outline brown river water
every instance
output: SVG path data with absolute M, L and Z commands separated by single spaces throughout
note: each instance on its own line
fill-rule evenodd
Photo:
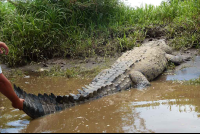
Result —
M 124 91 L 111 95 L 103 97 L 103 98 L 82 104 L 63 111 L 34 120 L 32 120 L 23 112 L 12 108 L 10 102 L 2 95 L 0 95 L 0 132 L 3 133 L 26 133 L 24 132 L 33 133 L 54 133 L 58 132 L 67 133 L 71 132 L 76 133 L 78 132 L 83 133 L 89 132 L 100 133 L 121 132 L 125 133 L 132 132 L 157 132 L 200 132 L 200 86 L 179 84 L 181 83 L 175 83 L 170 80 L 187 80 L 200 77 L 200 57 L 197 57 L 188 63 L 189 67 L 180 69 L 167 75 L 162 75 L 150 84 L 152 85 L 145 89 L 132 89 L 128 91 Z M 49 93 L 53 92 L 57 95 L 65 95 L 71 93 L 77 93 L 76 89 L 78 89 L 87 84 L 92 80 L 90 79 L 70 79 L 55 77 L 41 77 L 30 75 L 30 78 L 17 78 L 13 83 L 22 88 L 29 93 L 39 94 L 40 93 Z

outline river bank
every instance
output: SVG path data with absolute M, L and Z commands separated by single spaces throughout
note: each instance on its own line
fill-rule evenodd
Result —
M 4 72 L 7 77 L 11 77 L 22 76 L 26 77 L 27 75 L 46 76 L 54 77 L 59 76 L 67 78 L 75 78 L 79 77 L 86 78 L 90 78 L 94 77 L 100 72 L 104 69 L 106 69 L 110 67 L 122 54 L 123 53 L 110 57 L 102 57 L 98 56 L 90 58 L 74 59 L 68 59 L 56 58 L 36 63 L 37 62 L 34 62 L 30 64 L 24 66 L 18 67 L 12 68 L 14 67 L 8 67 L 4 64 L 1 65 Z M 199 49 L 193 49 L 195 48 L 191 49 L 183 50 L 176 51 L 178 50 L 174 50 L 173 54 L 176 55 L 186 56 L 186 57 L 190 56 L 193 61 L 194 57 L 199 55 Z M 173 65 L 175 64 L 169 64 L 167 68 L 167 71 L 177 69 L 175 70 L 180 70 L 182 69 L 190 66 L 190 63 L 188 66 L 187 62 L 186 62 L 178 66 Z M 144 43 L 148 41 L 147 39 Z M 158 39 L 153 39 L 156 40 Z

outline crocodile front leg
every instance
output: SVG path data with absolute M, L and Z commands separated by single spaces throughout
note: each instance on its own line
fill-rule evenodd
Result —
M 141 72 L 137 71 L 131 71 L 130 76 L 130 77 L 132 81 L 136 86 L 136 88 L 144 88 L 151 85 L 149 81 L 147 79 Z
M 180 64 L 184 62 L 185 61 L 191 60 L 190 59 L 191 57 L 177 56 L 169 54 L 167 54 L 164 56 L 168 59 L 167 60 L 179 65 Z

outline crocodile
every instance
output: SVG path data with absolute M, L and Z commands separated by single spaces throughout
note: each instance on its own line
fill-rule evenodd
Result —
M 180 55 L 178 56 L 172 55 L 173 49 L 166 44 L 165 40 L 158 40 L 154 41 L 143 43 L 140 47 L 134 47 L 133 49 L 123 53 L 109 69 L 106 69 L 101 72 L 92 80 L 90 84 L 86 85 L 81 89 L 77 89 L 79 94 L 74 94 L 70 93 L 69 95 L 61 96 L 57 96 L 52 93 L 48 95 L 49 94 L 41 94 L 35 95 L 30 93 L 26 93 L 23 89 L 14 85 L 14 90 L 18 97 L 25 99 L 23 106 L 23 111 L 29 116 L 34 119 L 54 113 L 80 104 L 85 103 L 92 100 L 101 98 L 101 97 L 119 92 L 123 90 L 128 90 L 132 88 L 144 88 L 151 85 L 150 82 L 163 73 L 167 66 L 169 61 L 170 61 L 176 64 L 180 64 L 188 59 Z

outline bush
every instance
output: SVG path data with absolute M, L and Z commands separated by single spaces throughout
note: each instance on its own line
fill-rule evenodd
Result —
M 170 44 L 176 48 L 186 47 L 199 46 L 199 33 L 198 33 L 200 25 L 199 21 L 200 3 L 198 0 L 187 0 L 183 1 L 177 0 L 173 0 L 169 2 L 164 2 L 159 6 L 157 7 L 150 5 L 143 8 L 135 8 L 128 7 L 116 0 L 17 0 L 13 1 L 9 0 L 10 3 L 0 2 L 0 40 L 6 42 L 10 48 L 10 55 L 2 58 L 3 62 L 11 66 L 24 65 L 32 61 L 47 60 L 45 59 L 56 57 L 86 57 L 96 55 L 110 55 L 130 49 L 135 46 L 139 46 L 141 42 L 145 39 L 146 34 L 152 34 L 151 30 L 160 27 L 165 29 L 164 34 L 172 43 Z M 160 35 L 152 36 L 150 37 L 157 37 Z

